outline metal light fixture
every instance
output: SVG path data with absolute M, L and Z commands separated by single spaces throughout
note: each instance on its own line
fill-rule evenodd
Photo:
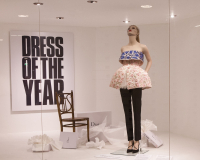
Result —
M 125 20 L 127 21 L 122 21 L 125 23 L 129 23 L 131 21 Z
M 32 4 L 36 5 L 43 5 L 43 3 L 39 2 L 36 2 Z
M 64 19 L 64 17 L 56 17 L 56 19 Z
M 171 18 L 173 18 L 177 16 L 178 15 L 171 14 Z
M 97 1 L 86 1 L 89 3 L 97 3 Z

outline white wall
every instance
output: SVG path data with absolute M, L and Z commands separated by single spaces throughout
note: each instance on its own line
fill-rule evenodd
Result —
M 95 28 L 74 27 L 70 27 L 48 26 L 41 25 L 40 31 L 53 32 L 74 32 L 74 47 L 75 69 L 75 109 L 77 112 L 86 111 L 91 111 L 95 110 L 95 46 Z M 1 92 L 0 95 L 0 103 L 1 101 L 0 110 L 0 133 L 18 132 L 22 132 L 41 131 L 41 116 L 40 112 L 12 112 L 10 100 L 11 100 L 10 84 L 10 73 L 9 50 L 9 31 L 14 30 L 34 31 L 38 31 L 38 24 L 34 25 L 18 24 L 0 24 L 0 39 L 4 40 L 0 42 L 0 56 L 1 54 L 0 63 L 1 74 L 0 83 Z M 42 116 L 43 124 L 43 130 L 60 130 L 58 115 L 57 111 L 42 111 L 44 112 Z

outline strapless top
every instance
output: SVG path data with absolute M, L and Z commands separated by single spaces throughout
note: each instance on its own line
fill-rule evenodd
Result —
M 121 55 L 119 59 L 120 60 L 137 60 L 141 61 L 140 67 L 143 63 L 144 61 L 144 54 L 141 52 L 134 50 L 130 50 L 128 51 L 124 51 Z

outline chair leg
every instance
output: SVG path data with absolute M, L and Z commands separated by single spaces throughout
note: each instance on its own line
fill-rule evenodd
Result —
M 60 124 L 61 132 L 63 132 L 63 128 L 62 121 Z
M 90 142 L 89 135 L 89 118 L 87 121 L 87 134 L 88 142 Z
M 75 122 L 73 120 L 73 132 L 75 132 Z

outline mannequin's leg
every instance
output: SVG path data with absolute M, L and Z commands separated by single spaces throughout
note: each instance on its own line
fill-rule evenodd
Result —
M 127 89 L 120 89 L 120 92 L 123 105 L 125 117 L 126 123 L 127 134 L 128 140 L 129 141 L 133 140 L 133 130 L 132 115 L 131 97 L 131 94 L 129 90 Z
M 134 127 L 135 141 L 141 140 L 141 114 L 142 98 L 142 88 L 137 88 L 130 90 L 133 92 L 131 92 L 133 104 L 134 120 Z

